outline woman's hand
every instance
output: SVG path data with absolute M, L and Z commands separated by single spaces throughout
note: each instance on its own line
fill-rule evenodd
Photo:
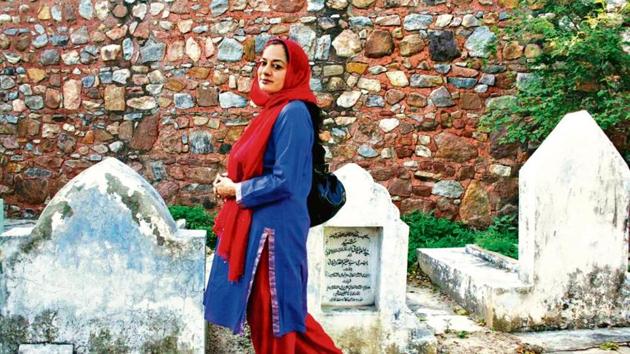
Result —
M 213 182 L 213 192 L 217 198 L 230 198 L 235 197 L 236 191 L 236 186 L 234 182 L 228 177 L 227 178 L 227 173 L 221 173 L 216 176 Z

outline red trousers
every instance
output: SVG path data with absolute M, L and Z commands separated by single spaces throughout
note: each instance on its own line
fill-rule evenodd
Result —
M 250 327 L 252 343 L 257 354 L 342 354 L 341 350 L 337 348 L 318 322 L 308 313 L 305 320 L 306 328 L 306 333 L 290 332 L 281 337 L 274 337 L 272 326 L 271 299 L 269 276 L 269 257 L 267 244 L 265 244 L 259 263 L 250 295 L 247 314 L 247 319 Z

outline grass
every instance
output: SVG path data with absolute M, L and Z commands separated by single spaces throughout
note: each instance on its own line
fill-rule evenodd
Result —
M 611 342 L 605 342 L 601 344 L 600 343 L 599 349 L 606 350 L 611 350 L 609 351 L 617 350 L 619 349 L 619 345 L 617 343 Z
M 500 253 L 512 258 L 518 258 L 518 235 L 516 215 L 506 215 L 495 218 L 492 225 L 487 230 L 477 230 L 467 226 L 462 223 L 436 217 L 431 213 L 414 212 L 401 216 L 403 221 L 409 225 L 408 265 L 411 266 L 416 263 L 416 248 L 423 248 L 463 247 L 467 244 L 476 244 L 488 250 Z
M 216 214 L 212 213 L 208 213 L 204 207 L 200 205 L 195 206 L 175 205 L 167 207 L 175 220 L 182 219 L 186 219 L 186 227 L 189 229 L 200 230 L 204 230 L 207 232 L 206 237 L 206 246 L 214 248 L 216 241 L 216 236 L 212 230 Z
M 463 339 L 464 339 L 468 338 L 469 334 L 467 331 L 459 331 L 457 334 L 458 338 Z
M 487 230 L 479 231 L 475 238 L 475 243 L 485 249 L 499 253 L 518 260 L 518 231 L 516 215 L 505 215 L 495 218 L 493 223 Z

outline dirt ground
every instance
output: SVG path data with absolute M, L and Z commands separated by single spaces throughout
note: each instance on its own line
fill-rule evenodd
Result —
M 436 335 L 438 354 L 565 354 L 630 354 L 630 348 L 624 345 L 616 350 L 612 348 L 606 350 L 598 348 L 587 350 L 551 353 L 544 351 L 541 347 L 523 344 L 519 338 L 508 333 L 492 331 L 484 327 L 482 330 L 471 332 L 448 330 L 444 333 Z M 206 340 L 206 353 L 219 354 L 248 354 L 254 352 L 249 341 L 249 335 L 247 326 L 243 336 L 233 336 L 229 330 L 217 326 L 209 325 Z M 450 309 L 454 314 L 468 316 L 465 310 L 436 288 L 425 275 L 413 268 L 408 276 L 407 282 L 409 289 L 415 288 L 422 288 L 433 294 L 431 299 Z M 478 320 L 477 324 L 484 326 Z
M 527 354 L 535 354 L 542 353 L 542 348 L 538 348 L 525 346 L 515 337 L 505 333 L 489 331 L 462 334 L 460 333 L 450 333 L 437 336 L 438 344 L 438 354 L 506 354 L 510 353 Z
M 470 332 L 451 330 L 446 330 L 444 334 L 436 334 L 438 354 L 560 354 L 630 354 L 630 343 L 603 343 L 592 348 L 582 348 L 578 350 L 551 352 L 539 346 L 524 343 L 517 336 L 507 333 L 494 331 L 485 327 L 482 321 L 469 317 L 473 321 L 484 328 L 478 331 Z M 419 288 L 433 295 L 429 297 L 424 298 L 435 303 L 440 303 L 444 308 L 448 308 L 455 314 L 469 316 L 466 311 L 431 283 L 430 279 L 417 269 L 410 269 L 407 281 L 409 290 L 414 291 L 414 288 Z
M 522 344 L 520 340 L 516 337 L 507 333 L 493 331 L 488 329 L 475 332 L 466 332 L 448 331 L 443 334 L 436 334 L 438 354 L 535 354 L 542 353 L 542 348 L 532 347 Z M 446 295 L 442 293 L 433 285 L 428 277 L 417 269 L 410 269 L 407 281 L 409 287 L 419 287 L 433 290 L 436 300 L 451 308 L 454 313 L 465 315 L 466 311 Z M 476 321 L 479 325 L 483 326 L 483 323 Z

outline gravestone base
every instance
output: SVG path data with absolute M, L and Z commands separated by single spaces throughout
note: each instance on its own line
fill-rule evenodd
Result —
M 437 342 L 433 332 L 420 322 L 410 310 L 406 310 L 397 320 L 384 320 L 375 312 L 353 311 L 321 313 L 316 319 L 333 339 L 336 345 L 345 351 L 343 352 L 372 354 L 387 353 L 397 354 L 402 353 L 433 354 L 437 353 Z
M 140 317 L 145 314 L 131 308 L 118 319 L 102 319 L 94 318 L 88 319 L 76 317 L 74 309 L 63 307 L 34 307 L 28 310 L 29 302 L 15 304 L 10 297 L 12 291 L 17 292 L 23 290 L 13 287 L 6 293 L 0 291 L 0 329 L 8 330 L 0 342 L 0 353 L 12 353 L 18 348 L 18 354 L 66 354 L 90 352 L 95 348 L 124 348 L 127 334 L 123 322 L 145 324 L 145 320 Z M 13 220 L 15 226 L 0 234 L 0 266 L 8 267 L 6 261 L 22 250 L 23 246 L 33 241 L 32 232 L 34 227 L 29 220 Z M 182 343 L 174 342 L 175 335 L 181 333 L 177 330 L 172 333 L 164 333 L 160 335 L 145 333 L 135 336 L 133 340 L 146 348 L 159 350 L 163 348 L 181 347 Z M 195 245 L 203 245 L 205 241 L 205 231 L 178 229 L 175 237 Z M 161 313 L 154 318 L 154 326 L 160 326 L 167 316 L 171 316 L 170 320 L 175 321 L 179 319 L 172 316 L 171 309 L 164 307 L 145 313 L 150 316 L 152 312 Z M 182 353 L 199 353 L 203 351 L 203 337 L 196 337 L 193 339 L 183 338 L 182 342 L 189 340 L 195 347 Z M 22 339 L 29 338 L 29 342 L 45 342 L 50 339 L 49 335 L 55 335 L 55 341 L 79 343 L 78 348 L 71 344 L 26 344 Z M 203 332 L 203 318 L 201 313 L 180 319 L 185 322 L 195 322 L 199 324 L 199 331 Z M 7 282 L 14 283 L 10 280 L 0 277 L 0 290 L 7 290 Z M 41 299 L 30 296 L 30 303 L 40 303 Z M 24 257 L 22 262 L 29 263 L 34 258 Z M 12 272 L 16 278 L 26 276 L 18 272 Z M 190 278 L 183 274 L 182 281 Z M 63 278 L 63 274 L 57 274 L 57 278 Z M 10 305 L 14 311 L 6 310 Z M 41 298 L 46 297 L 48 293 L 43 293 Z
M 596 348 L 605 343 L 615 343 L 621 346 L 626 345 L 630 342 L 630 326 L 623 328 L 606 328 L 596 329 L 537 332 L 533 332 L 516 334 L 516 337 L 524 343 L 538 346 L 544 348 L 544 353 L 557 352 L 567 353 L 588 348 Z M 607 353 L 616 353 L 613 351 L 607 351 Z M 629 348 L 625 349 L 630 352 Z
M 553 297 L 543 289 L 537 289 L 519 280 L 518 273 L 502 268 L 473 254 L 467 253 L 465 248 L 417 249 L 418 263 L 422 271 L 430 277 L 431 281 L 472 314 L 484 320 L 487 326 L 493 329 L 507 332 L 535 330 L 575 328 L 594 328 L 605 324 L 611 326 L 630 326 L 630 274 L 626 273 L 616 301 L 619 306 L 603 308 L 603 299 L 587 292 L 585 297 L 571 299 L 570 307 L 562 303 L 551 303 Z

